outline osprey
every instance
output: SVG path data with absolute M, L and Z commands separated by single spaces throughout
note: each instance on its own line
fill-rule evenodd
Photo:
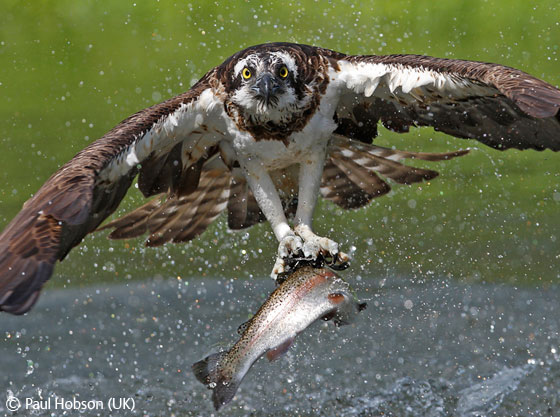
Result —
M 495 64 L 412 55 L 352 56 L 317 47 L 287 43 L 273 43 L 250 47 L 235 54 L 210 71 L 187 92 L 132 115 L 82 151 L 50 177 L 0 235 L 0 310 L 20 315 L 31 309 L 55 264 L 114 211 L 137 175 L 139 190 L 147 197 L 156 196 L 143 206 L 103 227 L 113 229 L 110 238 L 129 238 L 148 233 L 147 246 L 192 240 L 225 210 L 230 229 L 242 229 L 267 219 L 279 243 L 273 276 L 284 270 L 289 260 L 302 255 L 312 259 L 322 256 L 344 264 L 348 258 L 334 240 L 314 234 L 312 227 L 313 212 L 319 195 L 346 209 L 358 208 L 391 189 L 384 179 L 406 184 L 434 178 L 438 173 L 401 164 L 402 159 L 445 160 L 463 155 L 466 151 L 436 154 L 405 152 L 371 145 L 379 122 L 394 132 L 408 132 L 410 126 L 428 126 L 456 137 L 477 140 L 496 149 L 560 149 L 560 90 L 519 70 Z

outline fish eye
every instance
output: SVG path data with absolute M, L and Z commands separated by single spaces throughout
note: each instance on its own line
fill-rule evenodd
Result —
M 245 67 L 242 71 L 242 77 L 246 80 L 250 79 L 252 75 L 252 74 L 249 68 Z
M 282 66 L 279 70 L 279 72 L 278 73 L 281 78 L 287 78 L 289 72 L 286 66 Z

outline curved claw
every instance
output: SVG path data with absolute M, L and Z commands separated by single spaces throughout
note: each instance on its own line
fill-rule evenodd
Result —
M 299 236 L 293 233 L 286 236 L 280 241 L 277 258 L 271 276 L 278 285 L 285 281 L 292 273 L 303 266 L 309 265 L 315 268 L 319 268 L 326 266 L 336 271 L 341 271 L 348 268 L 350 259 L 347 254 L 338 251 L 338 244 L 330 239 L 318 236 L 300 226 Z
M 307 265 L 313 262 L 314 260 L 313 258 L 304 256 L 301 250 L 295 254 L 285 259 L 285 268 L 287 273 L 290 273 L 302 266 Z
M 347 269 L 349 266 L 349 257 L 345 253 L 339 252 L 329 257 L 324 257 L 324 263 L 330 268 L 336 271 L 341 271 Z
M 290 274 L 290 272 L 280 272 L 282 273 L 278 273 L 276 278 L 275 281 L 277 286 L 279 286 L 285 282 L 288 278 Z
M 326 265 L 328 267 L 336 271 L 341 271 L 347 269 L 349 266 L 349 257 L 343 253 L 338 253 L 331 256 L 327 256 L 320 254 L 315 258 L 311 257 L 297 256 L 293 256 L 286 259 L 284 265 L 284 270 L 276 276 L 276 284 L 279 285 L 283 282 L 294 272 L 298 269 L 304 266 L 311 266 L 315 268 L 320 268 Z

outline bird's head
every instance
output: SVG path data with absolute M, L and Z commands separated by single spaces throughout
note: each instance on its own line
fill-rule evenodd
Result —
M 299 54 L 291 53 L 290 49 L 260 47 L 255 47 L 241 54 L 232 57 L 228 70 L 227 92 L 230 100 L 244 115 L 262 122 L 279 122 L 287 120 L 307 107 L 313 93 L 302 76 L 302 58 Z

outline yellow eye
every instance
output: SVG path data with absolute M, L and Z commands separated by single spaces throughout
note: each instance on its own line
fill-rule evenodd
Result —
M 245 80 L 247 80 L 251 78 L 252 74 L 250 70 L 246 67 L 242 70 L 242 75 Z
M 279 76 L 282 78 L 286 78 L 288 75 L 288 70 L 286 66 L 282 66 L 279 71 Z

